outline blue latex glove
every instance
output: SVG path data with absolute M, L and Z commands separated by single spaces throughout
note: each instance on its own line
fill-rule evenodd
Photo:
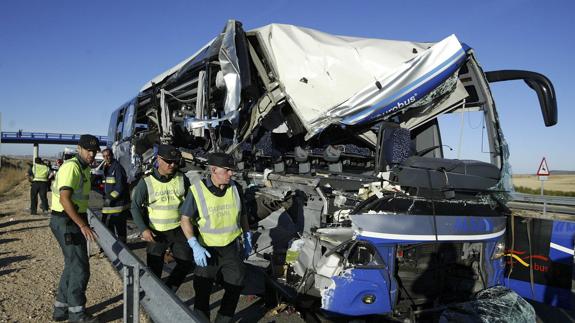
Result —
M 247 259 L 251 253 L 253 249 L 252 240 L 252 232 L 250 231 L 243 233 L 243 241 L 244 259 Z
M 207 266 L 207 259 L 206 257 L 210 258 L 211 256 L 209 252 L 202 246 L 200 244 L 197 240 L 196 237 L 193 237 L 187 240 L 187 241 L 189 245 L 193 250 L 193 252 L 194 260 L 197 266 L 203 267 Z

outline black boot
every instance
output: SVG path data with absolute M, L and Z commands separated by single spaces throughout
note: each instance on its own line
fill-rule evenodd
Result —
M 99 322 L 99 319 L 98 318 L 87 313 L 82 313 L 81 315 L 74 319 L 71 319 L 67 322 L 74 323 L 95 323 Z
M 234 317 L 226 316 L 224 315 L 218 312 L 218 313 L 215 319 L 214 323 L 231 323 L 233 318 Z

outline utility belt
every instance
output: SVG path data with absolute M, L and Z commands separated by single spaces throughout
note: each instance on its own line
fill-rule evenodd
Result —
M 241 235 L 240 235 L 226 245 L 222 246 L 212 246 L 204 245 L 206 244 L 202 241 L 201 245 L 207 248 L 216 249 L 221 249 L 228 248 L 234 245 L 237 247 L 235 248 L 241 248 L 242 244 Z

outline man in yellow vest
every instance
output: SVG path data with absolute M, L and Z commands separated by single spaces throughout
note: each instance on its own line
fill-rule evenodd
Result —
M 97 318 L 90 316 L 85 310 L 86 297 L 85 293 L 90 274 L 89 260 L 86 240 L 95 241 L 96 233 L 88 226 L 87 213 L 89 195 L 91 187 L 90 178 L 90 166 L 94 160 L 96 153 L 100 150 L 99 141 L 94 135 L 82 135 L 79 140 L 77 155 L 63 164 L 58 171 L 52 187 L 52 215 L 50 223 L 50 227 L 64 255 L 64 269 L 61 276 L 54 305 L 53 320 L 58 321 L 70 320 L 68 322 L 98 322 Z
M 223 153 L 213 153 L 208 156 L 208 163 L 210 175 L 203 179 L 199 179 L 192 183 L 190 190 L 182 207 L 182 218 L 181 225 L 188 240 L 188 244 L 192 248 L 196 265 L 194 280 L 195 299 L 194 304 L 195 309 L 204 314 L 209 320 L 209 300 L 213 284 L 215 279 L 221 277 L 225 292 L 215 322 L 231 322 L 242 290 L 245 271 L 243 260 L 252 252 L 252 241 L 247 218 L 242 203 L 241 191 L 238 184 L 231 180 L 235 167 L 235 161 L 231 155 Z M 243 231 L 243 247 L 240 240 Z
M 35 215 L 37 214 L 38 195 L 40 195 L 42 213 L 47 214 L 49 206 L 48 205 L 47 195 L 50 171 L 49 167 L 45 165 L 40 157 L 36 157 L 32 166 L 29 171 L 28 176 L 31 183 L 30 194 L 30 199 L 31 203 L 30 210 L 30 214 Z
M 174 291 L 178 289 L 187 275 L 194 267 L 192 253 L 187 245 L 185 236 L 180 226 L 180 214 L 179 209 L 190 186 L 189 180 L 185 175 L 178 171 L 178 166 L 181 160 L 181 152 L 171 145 L 159 145 L 157 153 L 157 165 L 149 176 L 143 177 L 135 187 L 132 194 L 131 211 L 133 219 L 140 231 L 142 239 L 148 242 L 147 249 L 147 264 L 156 277 L 161 278 L 166 250 L 170 248 L 177 263 L 166 281 L 166 285 Z

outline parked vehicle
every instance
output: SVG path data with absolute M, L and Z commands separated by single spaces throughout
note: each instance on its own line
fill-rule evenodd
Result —
M 63 161 L 65 161 L 75 156 L 77 152 L 76 148 L 74 147 L 64 147 L 64 150 L 58 154 L 58 159 L 60 159 Z
M 484 72 L 476 60 L 475 52 L 452 35 L 434 44 L 336 36 L 310 29 L 287 25 L 273 24 L 245 32 L 239 22 L 229 20 L 222 33 L 189 58 L 147 83 L 138 94 L 112 113 L 108 135 L 116 157 L 128 171 L 130 182 L 138 178 L 154 163 L 154 146 L 160 143 L 174 144 L 183 151 L 189 177 L 201 173 L 209 151 L 224 151 L 234 154 L 241 171 L 235 178 L 245 187 L 251 223 L 256 233 L 255 253 L 247 260 L 253 270 L 267 276 L 267 287 L 272 286 L 284 298 L 300 308 L 320 308 L 329 315 L 384 315 L 397 318 L 413 317 L 444 304 L 465 301 L 478 291 L 503 283 L 506 228 L 510 211 L 505 204 L 512 190 L 508 151 L 489 86 L 496 81 L 523 80 L 537 93 L 546 126 L 557 123 L 556 97 L 551 82 L 540 73 L 512 70 Z M 463 142 L 456 120 L 464 120 L 464 126 L 470 118 L 477 118 L 479 141 Z M 264 279 L 246 285 L 262 293 Z M 472 148 L 478 150 L 467 157 L 462 152 Z
M 105 178 L 104 177 L 104 160 L 101 152 L 98 152 L 96 155 L 94 160 L 91 166 L 91 182 L 92 190 L 97 192 L 102 195 L 104 195 Z

